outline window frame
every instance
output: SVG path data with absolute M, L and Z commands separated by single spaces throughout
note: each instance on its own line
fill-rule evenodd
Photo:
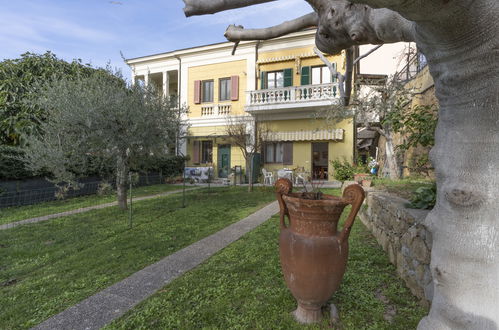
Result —
M 336 78 L 332 76 L 330 72 L 328 67 L 325 65 L 317 65 L 315 66 L 311 66 L 310 69 L 310 84 L 313 85 L 318 85 L 314 83 L 314 69 L 320 68 L 320 83 L 317 84 L 329 84 L 334 83 L 336 82 Z M 330 77 L 330 81 L 328 82 L 323 82 L 323 74 L 324 76 L 323 70 L 327 70 L 327 73 L 328 71 Z M 332 63 L 333 66 L 336 66 L 336 63 Z
M 232 99 L 232 78 L 230 77 L 225 77 L 223 78 L 219 78 L 219 89 L 218 93 L 219 101 L 231 101 Z M 222 83 L 223 81 L 227 83 L 228 89 L 228 95 L 226 95 L 226 98 L 222 98 Z
M 284 142 L 280 141 L 278 142 L 266 142 L 264 148 L 265 148 L 264 163 L 271 164 L 282 164 L 283 162 Z M 273 150 L 272 151 L 272 157 L 271 161 L 268 160 L 267 153 L 267 149 L 269 145 L 272 145 Z M 278 147 L 280 150 L 280 160 L 279 162 L 277 158 L 278 152 L 277 153 Z
M 265 72 L 266 77 L 265 78 L 265 89 L 273 89 L 284 88 L 284 69 L 282 70 L 269 71 Z M 277 83 L 277 73 L 281 73 L 282 75 L 282 86 L 277 86 L 275 83 L 274 87 L 270 88 L 269 85 L 269 75 L 272 74 L 274 75 L 274 82 Z
M 207 80 L 201 80 L 201 103 L 213 103 L 214 101 L 214 81 L 213 79 L 209 79 Z M 205 83 L 210 83 L 212 84 L 211 91 L 211 100 L 205 100 Z
M 201 140 L 200 149 L 201 156 L 200 159 L 200 164 L 208 164 L 213 163 L 213 141 L 211 140 Z M 210 144 L 210 147 L 206 148 L 206 144 L 207 145 Z M 206 150 L 209 153 L 205 153 Z

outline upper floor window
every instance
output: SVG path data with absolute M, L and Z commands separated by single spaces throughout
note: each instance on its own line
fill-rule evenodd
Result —
M 292 69 L 283 69 L 285 70 L 274 71 L 268 72 L 262 71 L 260 75 L 261 84 L 260 85 L 261 89 L 269 89 L 287 87 L 293 85 L 293 80 Z
M 312 80 L 312 84 L 324 84 L 331 83 L 332 81 L 331 77 L 332 79 L 331 73 L 328 67 L 324 66 L 315 66 L 317 67 L 312 67 Z
M 307 85 L 312 84 L 316 85 L 321 84 L 327 84 L 332 82 L 336 82 L 336 77 L 332 77 L 331 73 L 328 67 L 324 65 L 320 66 L 316 66 L 312 67 L 308 66 L 303 66 L 301 69 L 301 85 Z M 336 62 L 331 64 L 336 68 Z
M 202 87 L 201 98 L 202 102 L 213 102 L 214 80 L 205 80 L 201 82 Z
M 273 72 L 267 72 L 266 74 L 267 88 L 270 89 L 275 88 L 284 87 L 284 75 L 283 71 L 275 71 Z
M 231 78 L 221 78 L 219 81 L 219 99 L 220 101 L 224 101 L 231 100 Z

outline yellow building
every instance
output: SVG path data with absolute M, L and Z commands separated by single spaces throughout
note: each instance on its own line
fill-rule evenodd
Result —
M 298 169 L 316 177 L 332 180 L 330 160 L 339 159 L 353 160 L 354 150 L 354 124 L 351 118 L 333 126 L 329 125 L 322 119 L 317 119 L 317 114 L 340 101 L 338 84 L 322 61 L 313 53 L 315 30 L 306 30 L 271 40 L 241 42 L 234 55 L 230 55 L 234 44 L 228 42 L 186 49 L 126 60 L 132 69 L 133 81 L 143 80 L 145 84 L 155 84 L 165 95 L 178 97 L 181 104 L 187 105 L 189 109 L 186 119 L 189 124 L 188 131 L 178 149 L 179 153 L 190 156 L 188 167 L 212 167 L 216 178 L 226 178 L 233 166 L 241 166 L 245 171 L 245 161 L 241 150 L 228 138 L 226 129 L 229 122 L 245 123 L 249 142 L 254 142 L 257 127 L 265 127 L 265 143 L 259 152 L 261 157 L 258 165 L 275 172 L 283 168 Z M 344 54 L 327 57 L 340 72 L 344 72 L 345 62 Z

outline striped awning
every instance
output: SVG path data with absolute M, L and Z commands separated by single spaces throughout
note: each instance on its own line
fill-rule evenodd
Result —
M 329 130 L 306 130 L 296 131 L 272 132 L 268 134 L 267 141 L 303 141 L 324 140 L 328 140 L 339 141 L 343 140 L 344 136 L 344 129 L 331 129 Z

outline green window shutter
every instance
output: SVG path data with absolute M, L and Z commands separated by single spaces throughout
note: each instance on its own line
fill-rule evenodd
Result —
M 293 71 L 290 67 L 289 69 L 285 69 L 283 70 L 284 82 L 284 87 L 294 86 L 293 85 Z
M 301 68 L 301 85 L 309 85 L 311 76 L 310 73 L 311 67 L 309 66 L 305 66 Z
M 333 77 L 332 75 L 332 80 L 330 80 L 334 83 L 338 82 L 337 81 L 337 77 L 334 75 Z M 336 63 L 332 63 L 334 69 L 336 70 Z
M 265 71 L 260 71 L 260 89 L 266 89 L 267 87 L 267 83 L 266 78 L 267 80 L 267 75 Z

